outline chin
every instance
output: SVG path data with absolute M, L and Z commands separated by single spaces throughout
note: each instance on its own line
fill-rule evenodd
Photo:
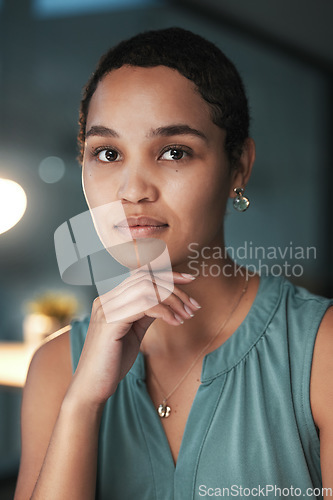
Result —
M 136 270 L 143 267 L 151 268 L 153 270 L 171 270 L 171 265 L 170 258 L 166 243 L 162 240 L 155 238 L 140 238 L 106 248 L 109 254 L 122 265 L 132 270 Z

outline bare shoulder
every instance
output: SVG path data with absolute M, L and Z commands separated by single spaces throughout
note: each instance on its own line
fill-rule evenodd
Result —
M 311 378 L 311 385 L 310 390 L 312 411 L 315 422 L 319 429 L 322 429 L 328 421 L 332 422 L 333 406 L 333 307 L 330 307 L 325 314 L 320 325 L 316 339 L 313 355 Z
M 15 499 L 31 498 L 26 495 L 27 490 L 31 492 L 37 479 L 51 436 L 62 402 L 72 379 L 72 368 L 70 348 L 70 326 L 60 334 L 56 334 L 39 348 L 34 355 L 30 364 L 26 383 L 23 393 L 21 416 L 22 451 L 20 469 Z
M 26 386 L 24 392 L 29 391 L 30 386 L 36 384 L 41 387 L 47 386 L 51 383 L 60 388 L 68 385 L 72 376 L 71 356 L 70 347 L 70 325 L 66 329 L 62 329 L 60 334 L 56 332 L 36 351 L 32 359 L 29 369 Z
M 68 329 L 59 335 L 55 334 L 52 339 L 44 343 L 35 353 L 32 359 L 29 369 L 26 384 L 23 392 L 22 417 L 25 417 L 25 411 L 30 402 L 36 401 L 38 399 L 48 402 L 50 411 L 54 405 L 58 406 L 65 394 L 70 383 L 72 376 L 70 345 L 70 326 Z
M 313 355 L 312 369 L 311 374 L 311 385 L 310 389 L 312 413 L 316 424 L 321 431 L 328 423 L 333 424 L 332 416 L 333 412 L 333 307 L 330 307 L 325 314 L 320 325 L 316 339 Z M 332 433 L 333 435 L 333 426 Z
M 320 460 L 323 488 L 333 488 L 333 421 L 332 417 L 333 413 L 333 307 L 330 307 L 324 316 L 318 331 L 314 349 L 311 376 L 310 393 L 311 405 L 314 421 L 319 429 L 320 445 Z M 324 498 L 330 497 L 325 495 Z

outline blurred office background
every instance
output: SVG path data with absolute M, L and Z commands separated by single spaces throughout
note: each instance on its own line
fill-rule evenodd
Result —
M 0 235 L 0 342 L 23 342 L 23 325 L 29 313 L 27 305 L 51 293 L 77 301 L 78 307 L 68 311 L 68 316 L 82 317 L 89 313 L 92 299 L 96 296 L 96 289 L 88 286 L 74 287 L 61 282 L 55 255 L 53 238 L 56 228 L 71 217 L 87 209 L 82 193 L 76 145 L 78 107 L 82 88 L 93 70 L 100 55 L 115 43 L 140 31 L 180 25 L 212 40 L 234 61 L 245 81 L 251 107 L 252 123 L 251 132 L 257 144 L 257 162 L 246 193 L 252 201 L 249 211 L 243 214 L 234 213 L 231 207 L 226 218 L 227 245 L 233 248 L 245 248 L 238 256 L 240 260 L 258 266 L 258 259 L 251 258 L 250 248 L 263 247 L 267 252 L 270 247 L 279 247 L 283 257 L 265 260 L 269 266 L 280 265 L 287 261 L 289 272 L 297 265 L 291 279 L 317 293 L 333 296 L 333 245 L 331 188 L 333 179 L 331 155 L 332 117 L 332 77 L 333 45 L 331 25 L 333 6 L 329 0 L 264 1 L 188 0 L 0 0 L 0 178 L 10 179 L 20 184 L 26 193 L 27 207 L 22 219 L 11 229 Z M 19 416 L 22 388 L 3 383 L 0 390 L 0 499 L 12 498 L 20 451 Z M 305 250 L 313 247 L 308 259 Z M 300 248 L 304 249 L 304 259 L 300 253 Z

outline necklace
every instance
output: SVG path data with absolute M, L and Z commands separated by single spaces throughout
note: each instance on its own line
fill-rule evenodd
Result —
M 210 346 L 213 342 L 223 331 L 226 325 L 231 318 L 233 314 L 237 308 L 243 296 L 246 292 L 248 287 L 248 277 L 246 273 L 245 281 L 240 294 L 237 298 L 229 314 L 218 329 L 216 333 L 204 347 L 195 358 L 187 370 L 184 374 L 168 394 L 164 396 L 161 404 L 157 408 L 158 415 L 162 418 L 166 418 L 170 416 L 171 411 L 171 407 L 167 405 L 167 401 L 171 396 L 179 387 L 185 379 L 189 374 L 198 361 L 202 355 Z M 151 370 L 152 375 L 160 389 L 163 395 L 164 391 L 157 378 L 154 372 Z

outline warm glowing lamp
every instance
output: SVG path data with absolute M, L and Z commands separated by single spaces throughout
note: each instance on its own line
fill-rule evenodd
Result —
M 19 184 L 12 180 L 0 178 L 0 234 L 3 233 L 13 227 L 22 217 L 26 209 L 27 201 L 25 192 Z

